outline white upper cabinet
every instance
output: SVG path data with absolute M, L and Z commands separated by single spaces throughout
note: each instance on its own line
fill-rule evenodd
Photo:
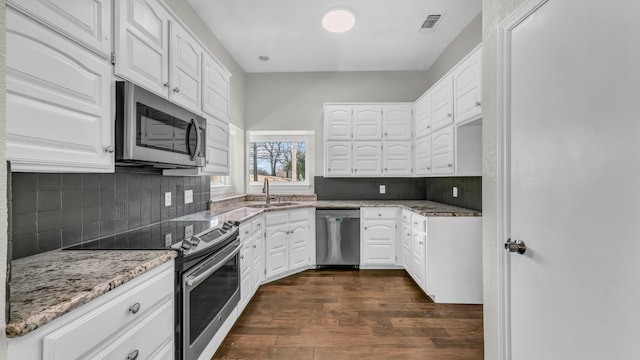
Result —
M 412 174 L 412 145 L 411 141 L 385 141 L 383 144 L 383 175 L 388 176 L 408 176 Z
M 412 136 L 412 106 L 408 104 L 409 105 L 384 105 L 382 111 L 382 124 L 383 140 L 411 140 Z
M 229 172 L 229 140 L 229 123 L 213 118 L 209 118 L 207 121 L 207 135 L 206 166 L 202 169 L 204 173 L 216 175 L 227 175 Z
M 382 147 L 380 142 L 353 142 L 353 176 L 378 176 L 382 174 Z
M 325 141 L 332 140 L 352 140 L 352 111 L 351 106 L 339 105 L 325 105 L 324 110 Z
M 352 172 L 352 142 L 337 142 L 331 141 L 329 142 L 325 142 L 325 176 L 329 177 L 336 176 L 350 176 Z
M 115 48 L 115 73 L 163 97 L 168 97 L 169 81 L 169 30 L 170 14 L 155 0 L 120 0 L 115 2 L 116 35 Z
M 454 99 L 454 105 L 455 123 L 457 124 L 482 116 L 481 77 L 481 49 L 479 48 L 471 54 L 457 67 L 453 73 Z
M 431 133 L 431 93 L 427 91 L 422 97 L 418 99 L 414 106 L 415 130 L 415 137 L 420 138 L 425 136 Z
M 353 138 L 355 140 L 382 140 L 382 112 L 380 106 L 372 105 L 358 105 L 353 107 L 352 124 Z
M 432 134 L 432 174 L 453 174 L 455 169 L 454 166 L 454 130 L 452 126 L 448 126 L 437 131 Z
M 71 38 L 105 57 L 110 57 L 112 41 L 111 28 L 112 0 L 77 1 L 59 0 L 8 0 L 10 5 L 26 13 L 68 37 Z
M 443 78 L 430 90 L 431 96 L 431 117 L 432 129 L 436 130 L 453 123 L 453 103 L 452 99 L 453 97 L 452 76 L 448 75 Z
M 196 113 L 201 113 L 202 69 L 202 56 L 203 50 L 196 40 L 180 25 L 176 22 L 170 22 L 171 41 L 170 50 L 170 83 L 169 99 L 173 102 L 186 108 Z
M 420 138 L 415 140 L 415 162 L 414 166 L 416 175 L 430 175 L 431 173 L 432 160 L 431 145 L 431 134 Z
M 6 37 L 7 55 L 6 59 L 7 103 L 6 107 L 7 125 L 7 159 L 12 161 L 12 170 L 38 172 L 114 172 L 113 142 L 112 81 L 111 65 L 108 60 L 87 49 L 83 46 L 31 19 L 25 15 L 8 7 Z
M 223 121 L 229 121 L 230 96 L 229 92 L 230 88 L 230 74 L 209 54 L 203 51 L 202 62 L 202 109 L 204 113 Z

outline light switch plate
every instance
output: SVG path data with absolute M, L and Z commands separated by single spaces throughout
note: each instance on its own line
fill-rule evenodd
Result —
M 193 236 L 193 225 L 187 225 L 189 226 L 185 226 L 184 233 L 185 231 L 185 238 L 189 238 Z
M 458 189 L 457 187 L 453 187 L 453 194 L 452 194 L 454 198 L 457 198 L 458 196 Z
M 184 202 L 185 206 L 187 204 L 193 203 L 193 190 L 185 190 L 184 195 Z
M 165 233 L 165 247 L 169 247 L 172 243 L 172 235 L 171 233 L 167 233 L 166 235 Z
M 170 206 L 171 206 L 171 192 L 165 192 L 165 207 Z
M 379 190 L 380 194 L 386 194 L 386 186 L 384 185 L 380 185 L 380 186 Z

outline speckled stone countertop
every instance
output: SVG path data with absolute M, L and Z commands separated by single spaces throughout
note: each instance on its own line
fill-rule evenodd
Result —
M 84 304 L 118 287 L 144 273 L 166 262 L 173 260 L 177 255 L 176 251 L 163 250 L 101 251 L 93 250 L 89 251 L 57 251 L 44 253 L 12 261 L 12 272 L 10 300 L 10 319 L 6 326 L 6 333 L 8 337 L 22 336 Z
M 483 216 L 480 211 L 473 210 L 435 202 L 423 200 L 412 201 L 402 200 L 390 200 L 382 201 L 378 200 L 362 201 L 357 200 L 335 201 L 317 201 L 315 205 L 316 209 L 357 209 L 363 207 L 401 207 L 427 217 L 446 216 L 446 217 L 457 216 Z

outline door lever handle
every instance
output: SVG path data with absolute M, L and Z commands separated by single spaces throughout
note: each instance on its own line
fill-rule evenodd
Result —
M 505 249 L 509 252 L 516 252 L 519 254 L 525 254 L 525 253 L 527 249 L 525 242 L 521 240 L 517 240 L 513 243 L 510 238 L 504 245 Z

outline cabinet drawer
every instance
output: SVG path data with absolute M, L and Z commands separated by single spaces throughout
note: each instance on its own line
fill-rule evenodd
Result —
M 265 214 L 265 218 L 266 226 L 268 226 L 278 224 L 284 224 L 288 222 L 289 220 L 289 215 L 287 211 L 275 211 L 277 212 L 273 212 Z
M 411 224 L 411 212 L 407 210 L 402 210 L 401 214 L 402 222 L 407 224 Z
M 172 312 L 173 306 L 173 301 L 167 301 L 160 307 L 146 318 L 138 323 L 115 340 L 109 344 L 94 357 L 91 359 L 133 359 L 137 351 L 137 359 L 148 359 L 163 358 L 166 344 L 172 342 L 174 337 L 173 330 L 174 328 Z
M 424 232 L 426 232 L 426 226 L 427 220 L 426 218 L 416 214 L 412 214 L 411 217 L 411 224 L 413 229 L 417 231 Z
M 249 223 L 242 223 L 239 228 L 239 236 L 241 240 L 242 241 L 246 241 L 251 233 L 252 233 L 252 223 L 248 222 Z
M 173 304 L 173 271 L 164 271 L 157 276 L 145 282 L 61 328 L 44 337 L 43 342 L 43 351 L 45 360 L 67 360 L 80 358 L 107 339 L 113 336 L 120 330 L 132 323 L 140 321 L 153 311 L 162 302 Z M 173 309 L 171 305 L 166 311 L 169 317 L 173 320 Z M 139 310 L 133 314 L 133 308 L 134 304 L 139 304 Z M 171 322 L 169 332 L 173 329 Z
M 379 219 L 396 219 L 398 212 L 398 208 L 362 208 L 362 218 Z
M 309 212 L 306 208 L 301 210 L 294 210 L 289 212 L 289 218 L 290 222 L 300 221 L 305 220 L 309 220 L 310 217 Z
M 253 220 L 251 224 L 253 233 L 260 231 L 262 231 L 264 226 L 262 217 L 261 216 L 254 220 Z

